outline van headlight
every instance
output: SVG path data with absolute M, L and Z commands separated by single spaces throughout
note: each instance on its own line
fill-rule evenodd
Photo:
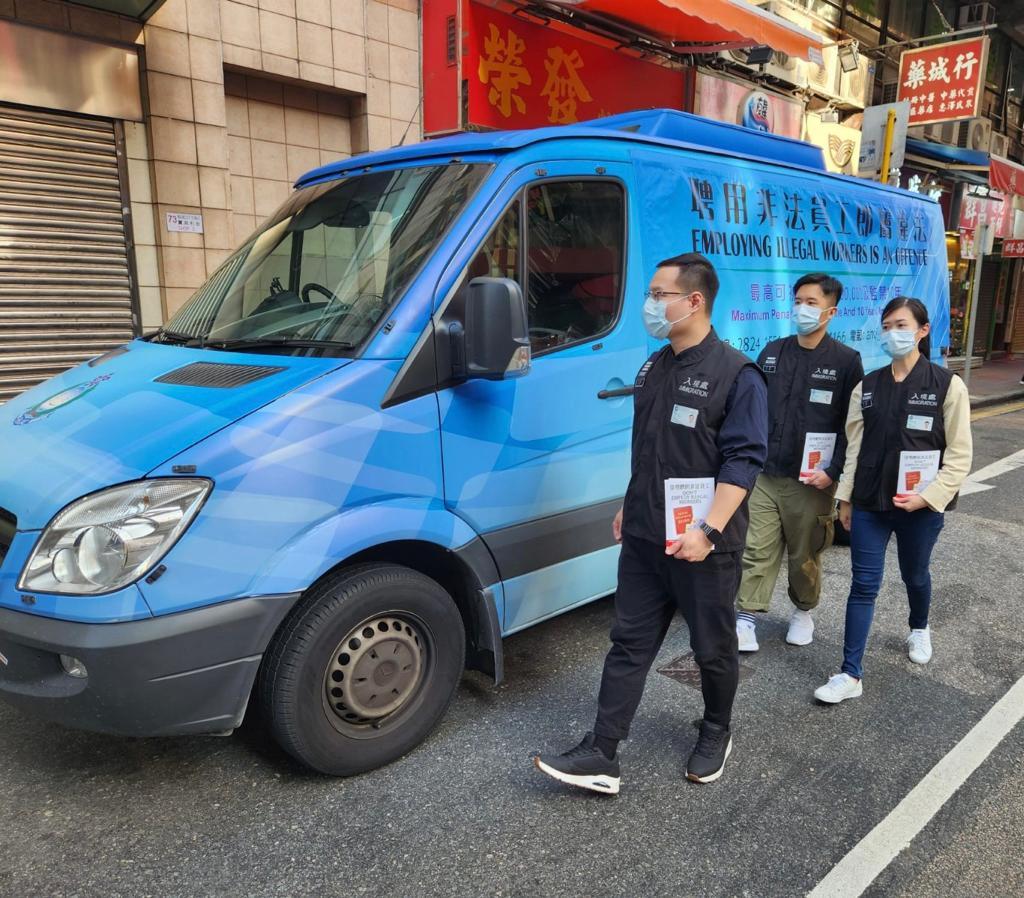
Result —
M 45 529 L 26 565 L 17 587 L 21 591 L 84 595 L 111 592 L 133 582 L 148 572 L 171 548 L 195 516 L 212 487 L 210 480 L 169 478 L 144 481 L 113 487 L 79 499 L 60 512 Z

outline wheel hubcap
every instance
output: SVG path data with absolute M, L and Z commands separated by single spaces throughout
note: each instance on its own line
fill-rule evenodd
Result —
M 368 619 L 353 629 L 336 648 L 325 675 L 325 695 L 327 706 L 344 722 L 353 725 L 371 724 L 395 712 L 415 693 L 422 679 L 424 664 L 424 638 L 415 623 L 390 615 Z

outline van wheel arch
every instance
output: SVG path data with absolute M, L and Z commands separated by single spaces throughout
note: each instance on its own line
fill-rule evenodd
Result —
M 503 681 L 502 628 L 493 593 L 489 587 L 500 579 L 492 557 L 481 540 L 477 539 L 468 545 L 453 551 L 430 542 L 413 540 L 394 541 L 375 546 L 347 559 L 323 575 L 322 579 L 335 574 L 341 569 L 369 563 L 392 564 L 407 567 L 433 579 L 446 590 L 456 604 L 464 623 L 466 640 L 466 669 L 479 671 L 494 679 L 496 685 Z

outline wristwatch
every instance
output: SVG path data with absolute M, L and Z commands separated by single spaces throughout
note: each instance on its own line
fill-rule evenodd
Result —
M 712 551 L 714 551 L 716 545 L 722 538 L 722 534 L 716 529 L 706 522 L 700 523 L 699 528 L 706 536 L 712 545 Z

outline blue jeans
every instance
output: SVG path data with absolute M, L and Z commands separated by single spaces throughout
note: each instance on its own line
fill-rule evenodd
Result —
M 911 629 L 927 628 L 931 597 L 930 556 L 944 524 L 944 515 L 927 508 L 912 512 L 899 510 L 876 512 L 853 508 L 850 538 L 852 581 L 846 612 L 843 671 L 858 679 L 862 677 L 862 661 L 871 625 L 875 602 L 882 582 L 886 549 L 891 536 L 896 535 L 900 571 L 907 590 L 910 608 L 909 625 Z

